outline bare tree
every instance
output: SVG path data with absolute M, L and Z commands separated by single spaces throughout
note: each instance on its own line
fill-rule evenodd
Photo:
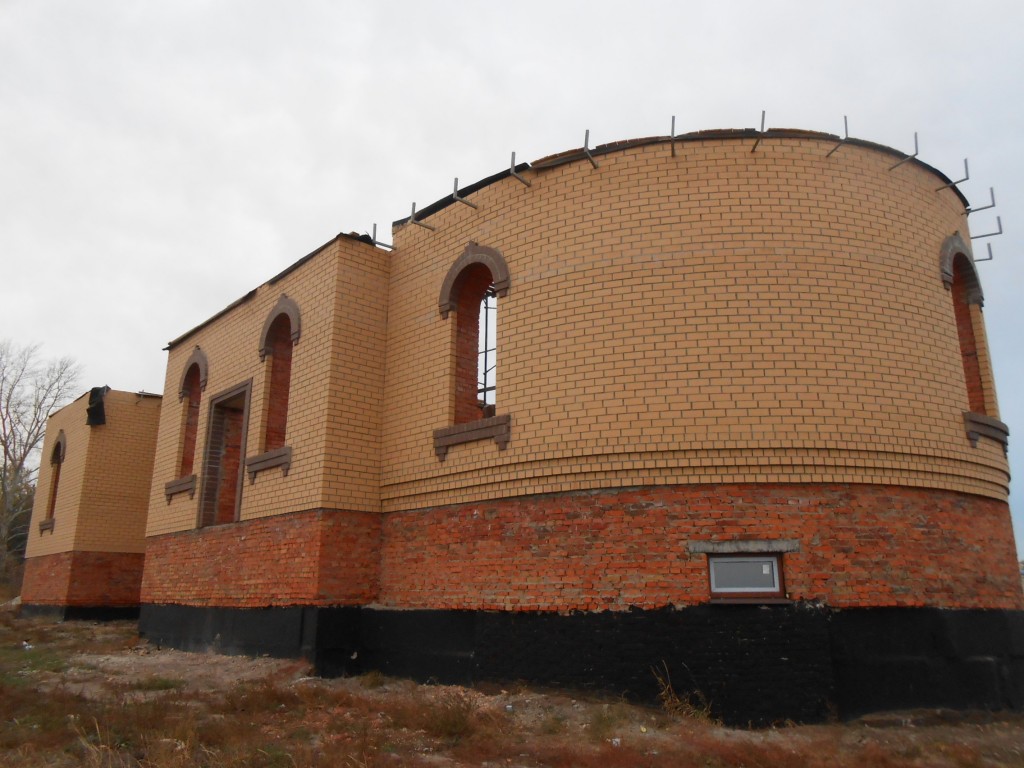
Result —
M 72 398 L 81 370 L 72 358 L 40 360 L 39 345 L 19 346 L 8 340 L 0 340 L 0 448 L 2 452 L 2 465 L 0 469 L 0 575 L 7 572 L 8 559 L 25 541 L 30 519 L 40 449 L 49 415 Z

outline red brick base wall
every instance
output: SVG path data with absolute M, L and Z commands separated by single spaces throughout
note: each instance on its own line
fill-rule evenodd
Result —
M 880 606 L 1024 609 L 1007 503 L 947 491 L 850 484 L 673 486 L 526 497 L 382 515 L 322 510 L 290 514 L 149 538 L 142 594 L 143 603 L 230 607 L 376 604 L 395 608 L 558 611 L 645 608 L 691 605 L 709 601 L 707 555 L 688 552 L 691 541 L 796 539 L 799 550 L 781 556 L 786 592 L 792 600 L 818 600 L 835 607 Z
M 1024 609 L 1008 506 L 1005 502 L 945 491 L 851 484 L 793 485 L 789 484 L 674 486 L 530 497 L 390 514 L 384 519 L 379 602 L 387 606 L 438 609 L 547 610 L 648 609 L 705 602 L 710 598 L 706 555 L 688 553 L 687 543 L 700 540 L 797 539 L 800 551 L 782 555 L 787 594 L 794 600 L 820 600 L 835 607 L 912 606 Z
M 198 606 L 241 607 L 366 604 L 376 599 L 380 527 L 380 516 L 371 513 L 315 510 L 209 527 L 147 539 L 146 565 L 142 588 L 142 601 L 151 604 L 178 604 Z
M 135 607 L 139 605 L 144 558 L 142 553 L 66 552 L 35 557 L 26 559 L 21 596 L 23 604 L 34 605 L 87 607 Z

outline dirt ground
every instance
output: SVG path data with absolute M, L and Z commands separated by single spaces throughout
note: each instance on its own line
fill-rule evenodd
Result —
M 1024 714 L 923 711 L 878 714 L 849 723 L 750 730 L 724 728 L 695 711 L 637 707 L 618 700 L 516 686 L 470 689 L 453 686 L 423 686 L 373 673 L 354 678 L 326 680 L 314 677 L 302 661 L 186 653 L 139 642 L 134 622 L 60 622 L 23 618 L 8 610 L 0 612 L 0 766 L 353 766 L 601 766 L 937 766 L 1024 766 Z

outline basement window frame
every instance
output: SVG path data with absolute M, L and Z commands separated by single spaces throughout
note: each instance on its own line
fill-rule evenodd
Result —
M 709 596 L 711 604 L 791 604 L 786 589 L 784 554 L 800 551 L 800 541 L 792 539 L 764 540 L 691 541 L 688 545 L 689 554 L 706 554 Z M 747 588 L 721 588 L 716 586 L 715 564 L 739 560 L 753 562 L 774 562 L 774 581 L 772 589 L 765 589 L 754 586 Z
M 785 597 L 785 587 L 782 568 L 782 555 L 778 553 L 765 553 L 761 554 L 710 554 L 707 558 L 709 586 L 710 595 L 715 599 L 733 601 L 743 599 L 777 599 Z M 757 586 L 743 587 L 724 587 L 716 584 L 716 566 L 739 562 L 772 564 L 773 588 L 764 589 Z

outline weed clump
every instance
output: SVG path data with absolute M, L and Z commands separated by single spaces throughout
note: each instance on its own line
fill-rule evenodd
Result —
M 652 667 L 652 672 L 659 687 L 658 698 L 663 710 L 670 716 L 717 724 L 720 722 L 712 714 L 710 702 L 698 688 L 682 694 L 677 693 L 673 686 L 667 665 L 663 660 L 660 668 Z
M 186 682 L 179 678 L 173 678 L 156 675 L 154 675 L 135 682 L 132 686 L 135 690 L 144 691 L 165 691 L 176 690 L 186 687 Z

